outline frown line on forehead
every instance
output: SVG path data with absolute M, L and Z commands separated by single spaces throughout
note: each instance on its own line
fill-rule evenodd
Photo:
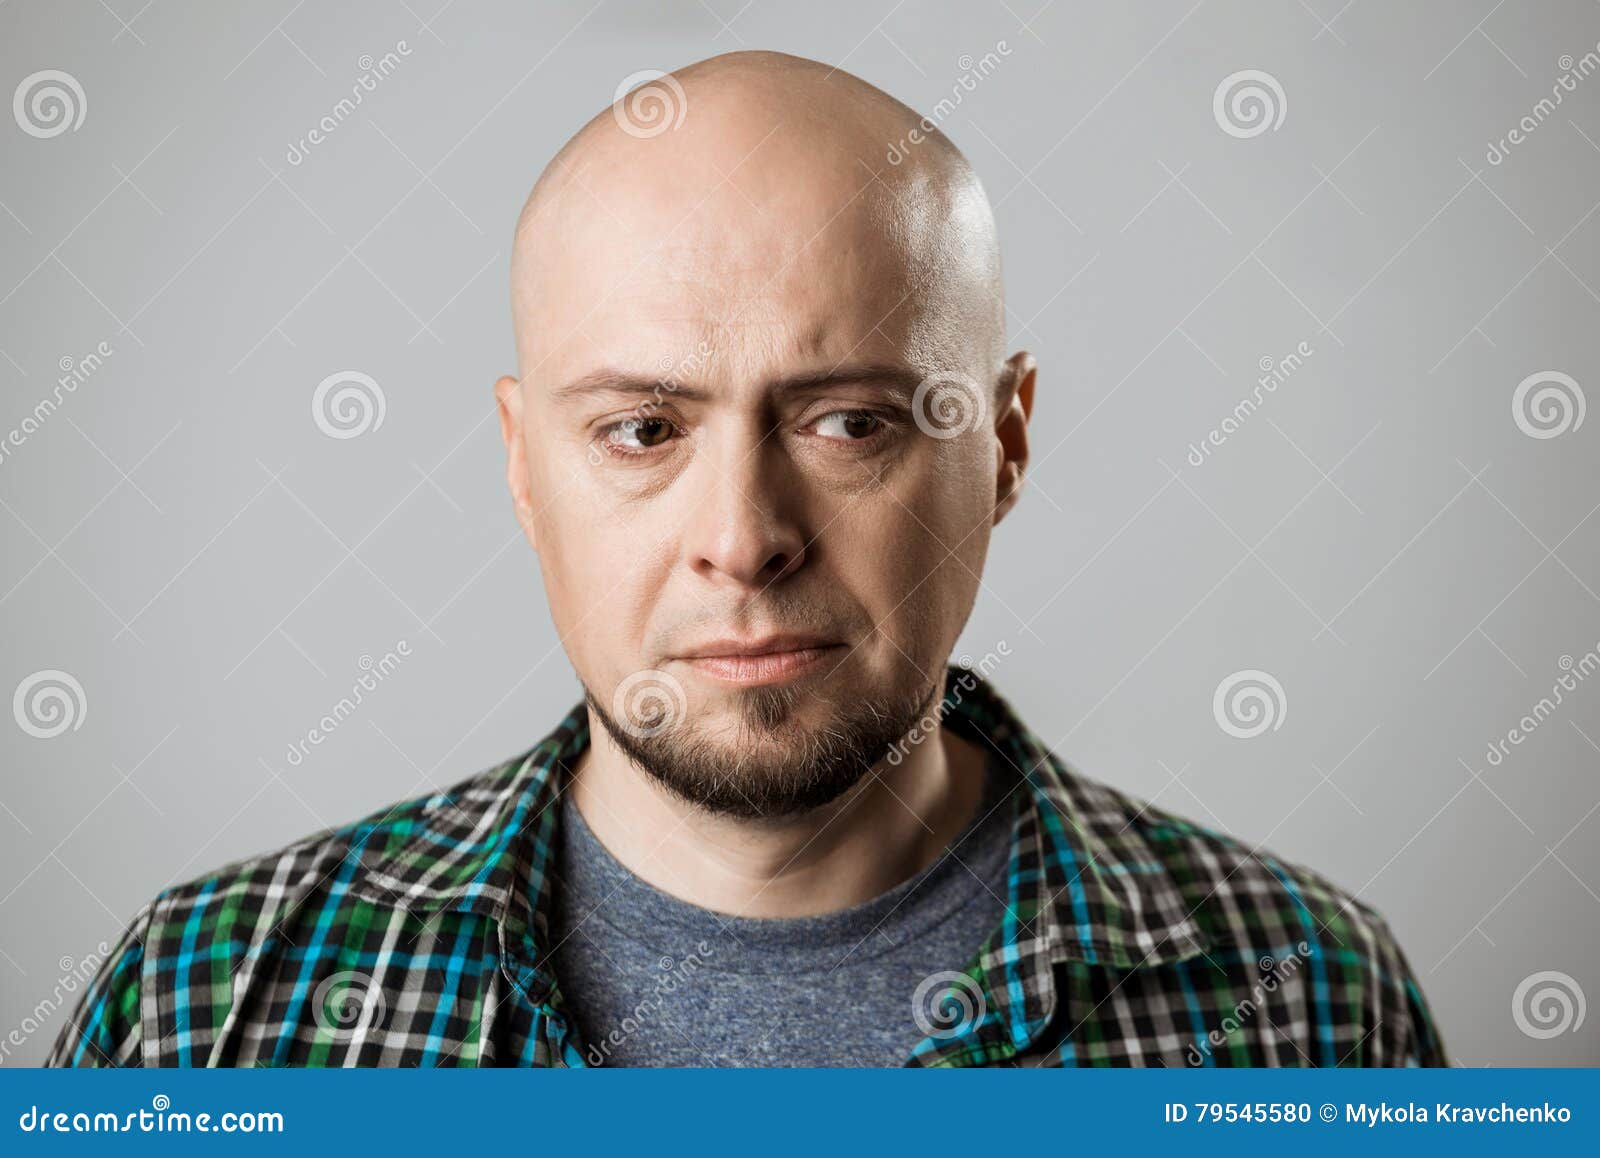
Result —
M 899 401 L 908 402 L 915 389 L 928 375 L 906 364 L 876 362 L 844 365 L 772 378 L 764 383 L 762 392 L 776 398 L 818 391 L 841 386 L 864 386 L 881 392 Z M 717 392 L 693 383 L 673 381 L 660 375 L 642 374 L 607 367 L 591 371 L 552 389 L 548 394 L 553 402 L 567 403 L 600 397 L 656 396 L 666 390 L 676 398 L 692 401 L 714 401 Z

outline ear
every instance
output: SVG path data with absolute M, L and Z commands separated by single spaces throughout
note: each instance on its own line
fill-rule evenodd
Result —
M 516 516 L 530 544 L 537 552 L 538 548 L 533 519 L 533 507 L 523 422 L 523 398 L 519 380 L 503 375 L 494 385 L 502 436 L 507 455 L 507 482 Z
M 1037 365 L 1033 356 L 1025 351 L 1019 351 L 1008 359 L 1004 365 L 997 389 L 996 450 L 996 501 L 994 523 L 998 524 L 1019 499 L 1029 455 L 1027 427 L 1032 411 Z

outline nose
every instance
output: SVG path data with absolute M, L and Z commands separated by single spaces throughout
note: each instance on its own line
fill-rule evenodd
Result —
M 685 527 L 683 549 L 687 564 L 698 576 L 717 584 L 763 588 L 795 573 L 803 566 L 808 545 L 801 519 L 802 492 L 774 440 L 761 438 L 740 439 L 723 453 L 703 453 L 692 468 L 701 474 L 699 495 Z

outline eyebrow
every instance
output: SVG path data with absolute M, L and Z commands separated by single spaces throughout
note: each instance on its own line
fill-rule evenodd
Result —
M 916 387 L 927 375 L 899 363 L 864 363 L 782 377 L 767 383 L 767 390 L 778 396 L 844 385 L 863 385 L 878 389 L 897 399 L 908 402 Z M 654 377 L 601 367 L 550 390 L 550 397 L 558 403 L 598 395 L 623 396 L 670 396 L 695 401 L 704 400 L 713 396 L 705 389 L 685 382 L 673 383 L 668 376 Z

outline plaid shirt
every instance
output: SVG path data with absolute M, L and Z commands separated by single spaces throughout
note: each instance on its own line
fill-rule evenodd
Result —
M 46 1064 L 68 1066 L 583 1066 L 586 1051 L 546 960 L 557 802 L 569 763 L 589 742 L 587 712 L 581 703 L 528 754 L 451 788 L 164 891 L 137 914 L 83 997 Z M 1317 875 L 1082 779 L 1044 747 L 977 672 L 950 667 L 942 707 L 944 725 L 992 752 L 1013 782 L 1006 802 L 1013 816 L 1005 917 L 973 959 L 934 986 L 931 1017 L 907 1018 L 907 1066 L 1255 1065 L 1374 1066 L 1446 1064 L 1439 1036 L 1404 956 L 1380 916 Z

